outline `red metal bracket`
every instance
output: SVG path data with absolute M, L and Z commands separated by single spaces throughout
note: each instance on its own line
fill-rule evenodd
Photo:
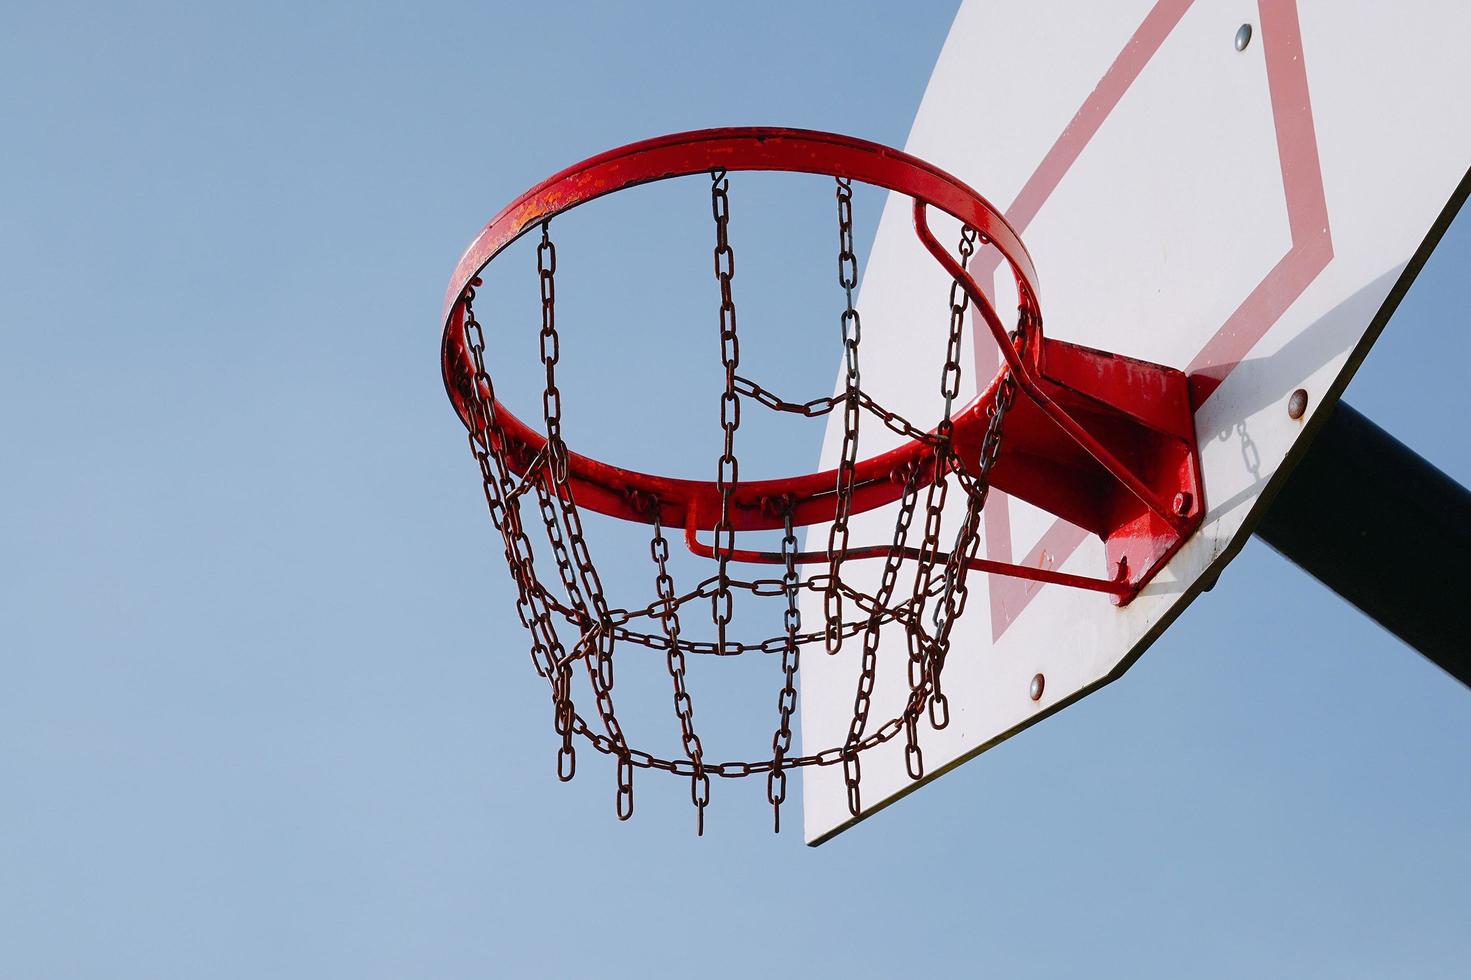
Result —
M 1029 382 L 1045 403 L 1024 386 L 1007 415 L 1002 453 L 991 471 L 990 485 L 1096 534 L 1104 540 L 1111 578 L 1090 577 L 981 558 L 967 562 L 975 570 L 1106 593 L 1124 605 L 1150 580 L 1200 524 L 1204 512 L 1198 454 L 1186 375 L 1177 370 L 1044 337 L 1033 375 L 1028 367 Z M 984 429 L 956 427 L 955 449 L 968 468 L 977 465 Z M 738 549 L 731 554 L 732 560 L 776 565 L 785 561 L 781 553 Z M 685 527 L 686 546 L 697 555 L 715 557 L 714 546 L 698 541 L 696 522 Z M 849 549 L 848 559 L 883 558 L 888 552 L 888 545 Z M 1008 369 L 1004 369 L 975 403 L 987 412 Z M 823 563 L 830 560 L 825 552 L 800 552 L 795 563 Z M 1170 502 L 1165 515 L 1154 509 L 1163 499 Z M 1113 466 L 1128 474 L 1129 482 L 1118 478 Z M 907 548 L 906 557 L 918 557 L 917 549 Z M 893 478 L 896 495 L 901 479 Z

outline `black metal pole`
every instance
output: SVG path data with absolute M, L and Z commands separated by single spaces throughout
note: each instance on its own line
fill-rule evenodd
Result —
M 1255 531 L 1265 542 L 1452 675 L 1471 687 L 1471 493 L 1347 404 L 1339 403 Z

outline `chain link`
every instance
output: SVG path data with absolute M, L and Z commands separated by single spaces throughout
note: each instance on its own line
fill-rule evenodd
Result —
M 942 686 L 942 672 L 948 654 L 950 633 L 954 623 L 963 612 L 968 594 L 967 576 L 979 543 L 980 515 L 989 491 L 989 473 L 1000 451 L 1002 426 L 1015 394 L 1015 383 L 1009 372 L 1002 380 L 990 409 L 987 431 L 983 439 L 978 473 L 966 490 L 966 512 L 947 560 L 944 575 L 944 589 L 933 610 L 933 641 L 929 646 L 930 723 L 935 729 L 944 729 L 949 724 L 949 705 Z M 960 358 L 965 316 L 969 306 L 969 297 L 958 280 L 951 283 L 951 321 L 947 344 L 947 358 L 939 387 L 946 402 L 940 429 L 948 435 L 953 426 L 950 415 L 960 384 Z M 974 250 L 978 233 L 967 225 L 963 230 L 959 250 L 961 267 L 965 269 Z M 960 464 L 959 456 L 950 450 L 944 459 L 936 458 L 937 483 L 945 471 Z
M 941 676 L 949 650 L 949 637 L 954 624 L 963 614 L 968 594 L 967 580 L 970 564 L 978 549 L 981 514 L 989 493 L 989 474 L 1000 453 L 1002 425 L 1015 397 L 1015 382 L 1009 375 L 1002 380 L 990 410 L 987 432 L 983 439 L 979 473 L 972 479 L 966 495 L 966 511 L 954 545 L 948 557 L 944 579 L 945 588 L 933 610 L 934 636 L 930 681 L 932 690 L 931 722 L 937 728 L 942 729 L 949 723 L 948 702 L 943 693 Z M 964 467 L 958 456 L 951 456 L 949 466 Z
M 728 239 L 729 212 L 728 177 L 724 169 L 712 170 L 711 199 L 716 232 L 714 268 L 720 289 L 720 309 L 719 313 L 721 362 L 724 369 L 724 389 L 720 402 L 721 427 L 723 432 L 723 452 L 718 461 L 717 486 L 721 499 L 719 520 L 715 528 L 715 548 L 718 564 L 719 588 L 712 600 L 712 617 L 716 626 L 718 646 L 724 651 L 728 624 L 732 617 L 732 594 L 728 584 L 728 567 L 735 544 L 730 510 L 732 495 L 739 480 L 739 466 L 734 450 L 734 435 L 740 423 L 740 401 L 736 391 L 736 373 L 739 363 L 739 343 L 736 332 L 736 316 L 732 288 L 734 272 L 734 255 Z
M 861 764 L 856 750 L 866 727 L 871 706 L 878 660 L 877 651 L 881 625 L 878 614 L 870 616 L 863 638 L 859 677 L 844 755 L 844 777 L 850 814 L 857 817 L 861 811 Z M 890 603 L 916 505 L 919 469 L 912 466 L 905 480 L 891 545 L 885 560 L 879 587 L 873 599 L 876 609 L 886 608 Z
M 853 242 L 852 211 L 852 187 L 850 178 L 840 176 L 835 178 L 839 233 L 838 280 L 844 292 L 845 308 L 840 318 L 844 373 L 843 436 L 837 473 L 836 512 L 830 528 L 828 546 L 830 584 L 824 595 L 827 653 L 834 656 L 841 649 L 842 595 L 837 585 L 849 542 L 848 524 L 857 457 L 860 413 L 859 394 L 861 381 L 858 359 L 858 350 L 861 337 L 861 320 L 855 305 L 854 293 L 858 283 L 858 265 Z
M 654 530 L 649 550 L 657 568 L 656 590 L 667 606 L 660 618 L 668 644 L 666 666 L 673 684 L 675 709 L 681 732 L 683 748 L 693 767 L 691 778 L 691 798 L 697 812 L 697 835 L 703 835 L 704 811 L 710 796 L 710 783 L 703 766 L 703 747 L 694 729 L 692 700 L 686 685 L 686 661 L 679 642 L 680 625 L 677 609 L 674 605 L 674 581 L 668 570 L 669 545 L 663 530 L 657 503 L 651 513 Z
M 547 429 L 546 451 L 548 463 L 535 490 L 559 576 L 578 616 L 582 637 L 577 649 L 596 648 L 596 657 L 582 656 L 600 720 L 619 755 L 615 809 L 620 820 L 628 820 L 633 810 L 632 768 L 626 764 L 627 746 L 612 698 L 614 638 L 607 622 L 608 608 L 601 583 L 586 544 L 579 513 L 567 477 L 567 450 L 561 434 L 560 396 L 555 377 L 560 348 L 555 321 L 555 286 L 556 252 L 549 233 L 549 222 L 542 222 L 542 237 L 536 251 L 542 303 L 541 356 L 545 370 L 546 382 L 543 398 Z M 561 682 L 570 690 L 570 676 Z
M 560 392 L 555 381 L 555 368 L 560 356 L 559 338 L 555 327 L 555 291 L 556 249 L 550 238 L 548 220 L 541 224 L 542 235 L 536 251 L 541 302 L 540 356 L 545 369 L 546 383 L 543 395 L 543 412 L 547 429 L 547 453 L 554 480 L 560 485 L 565 483 L 567 462 L 565 445 L 561 433 L 561 409 Z
M 839 405 L 846 405 L 849 396 L 847 392 L 799 403 L 789 402 L 755 382 L 742 377 L 736 377 L 736 393 L 750 397 L 758 403 L 775 411 L 802 415 L 809 418 L 825 416 Z M 943 445 L 943 438 L 920 428 L 898 414 L 874 401 L 868 393 L 860 390 L 858 394 L 859 405 L 870 412 L 895 433 L 910 439 L 930 445 Z
M 946 352 L 939 388 L 944 402 L 942 417 L 935 431 L 948 441 L 953 431 L 953 406 L 958 395 L 961 377 L 961 342 L 969 299 L 959 280 L 952 280 L 949 296 L 950 315 Z M 947 475 L 950 452 L 947 446 L 936 450 L 933 456 L 934 477 L 928 490 L 924 536 L 917 576 L 927 586 L 931 584 L 937 555 L 945 502 L 948 492 Z M 934 669 L 935 645 L 925 642 L 911 630 L 907 639 L 909 680 L 912 693 L 929 684 L 929 712 L 931 725 L 941 730 L 948 725 L 948 702 L 938 684 L 938 676 Z M 916 726 L 911 726 L 906 742 L 906 765 L 911 776 L 923 770 Z M 965 268 L 974 252 L 978 233 L 967 225 L 962 231 L 958 249 L 961 267 Z M 946 577 L 941 580 L 947 587 L 952 580 Z
M 514 485 L 503 458 L 504 441 L 496 414 L 494 389 L 484 364 L 484 334 L 472 308 L 478 278 L 466 290 L 463 298 L 465 339 L 473 365 L 468 409 L 472 419 L 467 438 L 481 472 L 484 494 L 493 524 L 502 533 L 507 561 L 518 590 L 517 613 L 532 638 L 531 658 L 538 674 L 549 680 L 554 710 L 554 728 L 562 740 L 557 755 L 557 775 L 564 782 L 574 777 L 576 764 L 572 733 L 576 714 L 571 695 L 570 672 L 564 664 L 563 648 L 551 619 L 551 612 L 535 569 L 532 549 L 522 523 L 518 501 L 505 501 L 506 491 Z
M 951 282 L 949 298 L 950 310 L 950 322 L 947 337 L 946 359 L 942 371 L 940 389 L 944 402 L 943 414 L 937 430 L 942 437 L 949 437 L 953 429 L 952 415 L 955 401 L 959 394 L 961 375 L 961 357 L 965 318 L 969 305 L 969 297 L 958 279 Z M 964 226 L 958 248 L 960 267 L 965 270 L 974 252 L 979 234 L 974 228 Z
M 843 631 L 845 639 L 867 629 L 870 615 L 878 615 L 881 625 L 895 621 L 907 625 L 918 618 L 915 613 L 922 598 L 932 598 L 940 593 L 944 585 L 943 579 L 937 578 L 930 585 L 928 595 L 911 597 L 886 609 L 879 609 L 873 605 L 873 597 L 859 591 L 846 584 L 841 585 L 844 596 L 866 615 L 861 619 L 845 621 Z M 786 634 L 782 633 L 758 642 L 727 641 L 724 656 L 749 653 L 780 654 L 786 642 Z M 611 631 L 616 639 L 662 651 L 670 648 L 668 637 L 615 625 Z M 783 595 L 782 580 L 762 580 L 744 582 L 732 579 L 729 587 L 768 597 Z M 688 641 L 681 637 L 676 644 L 686 653 L 701 655 L 723 655 L 717 643 Z M 580 622 L 577 612 L 542 590 L 543 597 L 551 608 L 573 624 Z M 799 589 L 821 593 L 826 589 L 825 576 L 814 576 L 798 584 Z M 803 646 L 825 639 L 825 630 L 798 633 L 797 642 Z M 696 598 L 709 598 L 714 588 L 703 588 L 675 600 L 676 607 Z M 617 620 L 627 611 L 613 610 L 613 617 Z
M 782 550 L 784 565 L 782 584 L 787 601 L 784 617 L 785 637 L 781 660 L 784 682 L 778 701 L 779 723 L 773 738 L 773 767 L 768 776 L 768 799 L 773 808 L 774 832 L 780 833 L 780 811 L 787 794 L 787 776 L 781 765 L 790 750 L 792 741 L 791 722 L 797 706 L 796 676 L 799 668 L 799 637 L 801 618 L 798 603 L 799 578 L 795 566 L 797 541 L 792 520 L 792 505 L 788 500 L 783 507 L 784 531 Z
M 998 387 L 974 474 L 954 451 L 952 414 L 960 392 L 963 331 L 970 301 L 957 281 L 950 288 L 950 327 L 940 385 L 945 413 L 931 432 L 874 402 L 862 389 L 857 358 L 862 325 L 854 302 L 859 269 L 853 242 L 852 181 L 837 177 L 838 270 L 846 304 L 841 318 L 844 378 L 840 394 L 793 404 L 737 373 L 740 359 L 733 294 L 734 258 L 729 239 L 729 179 L 724 169 L 711 171 L 711 204 L 716 233 L 713 268 L 720 287 L 723 447 L 716 478 L 721 510 L 715 527 L 718 573 L 679 594 L 668 566 L 670 548 L 657 501 L 648 501 L 656 599 L 632 610 L 610 607 L 588 546 L 571 484 L 556 374 L 560 353 L 555 300 L 556 249 L 545 221 L 536 251 L 541 303 L 540 355 L 546 377 L 542 398 L 547 443 L 536 453 L 509 446 L 498 417 L 494 389 L 485 367 L 485 336 L 473 308 L 478 278 L 463 293 L 464 338 L 473 375 L 465 380 L 469 446 L 479 466 L 487 508 L 500 537 L 516 591 L 516 614 L 530 636 L 532 667 L 549 683 L 560 779 L 571 779 L 576 771 L 575 735 L 616 759 L 618 817 L 632 816 L 634 770 L 656 769 L 689 779 L 699 834 L 703 830 L 711 777 L 738 778 L 764 773 L 777 832 L 791 769 L 842 765 L 850 812 L 861 813 L 861 754 L 904 734 L 906 767 L 914 780 L 924 775 L 917 725 L 927 706 L 936 729 L 949 722 L 941 681 L 953 626 L 966 607 L 968 562 L 975 557 L 991 468 L 1000 455 L 1003 421 L 1017 393 L 1009 375 Z M 735 548 L 733 497 L 740 477 L 734 444 L 743 397 L 776 411 L 815 417 L 843 408 L 843 435 L 825 573 L 801 578 L 792 498 L 763 503 L 782 515 L 781 578 L 739 580 L 729 574 Z M 755 761 L 709 762 L 695 728 L 686 667 L 688 654 L 727 656 L 743 653 L 779 654 L 782 678 L 771 757 Z M 895 527 L 876 591 L 868 593 L 843 582 L 840 568 L 847 557 L 860 415 L 867 410 L 895 433 L 930 447 L 930 454 L 894 478 L 903 481 Z M 667 760 L 628 746 L 612 698 L 614 649 L 622 642 L 662 651 L 672 686 L 684 757 Z M 829 654 L 860 633 L 862 649 L 852 715 L 844 744 L 806 755 L 793 753 L 793 726 L 798 706 L 797 679 L 802 648 L 822 642 Z M 870 723 L 881 630 L 891 622 L 904 630 L 909 653 L 908 697 L 901 713 L 875 728 Z M 783 632 L 755 643 L 728 638 L 734 591 L 784 600 Z M 561 596 L 541 581 L 521 510 L 522 496 L 536 500 Z M 680 609 L 691 601 L 710 599 L 716 641 L 690 641 L 681 634 Z M 902 594 L 897 585 L 919 499 L 919 489 L 926 484 L 925 515 L 912 592 Z M 938 547 L 950 475 L 966 495 L 965 515 L 948 555 Z M 585 667 L 601 731 L 591 728 L 573 703 L 572 678 L 576 660 Z M 803 632 L 798 597 L 803 590 L 824 596 L 822 628 Z M 1016 343 L 1021 348 L 1038 321 L 1030 296 L 1024 296 Z M 985 238 L 967 226 L 958 245 L 963 268 Z M 577 634 L 569 650 L 557 631 L 557 619 Z M 642 620 L 657 620 L 658 631 L 636 628 Z M 857 615 L 843 619 L 845 602 Z

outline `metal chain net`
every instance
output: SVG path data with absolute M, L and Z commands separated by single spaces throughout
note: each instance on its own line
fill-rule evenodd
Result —
M 1016 395 L 1012 379 L 1002 379 L 974 473 L 952 449 L 952 413 L 960 393 L 962 342 L 969 299 L 958 281 L 951 285 L 949 330 L 939 389 L 945 403 L 942 419 L 928 430 L 877 404 L 862 388 L 859 367 L 858 259 L 853 245 L 852 181 L 836 177 L 843 382 L 838 395 L 792 403 L 740 375 L 728 174 L 711 171 L 711 205 L 715 231 L 714 270 L 719 289 L 719 343 L 725 383 L 719 399 L 723 442 L 715 479 L 721 503 L 715 534 L 716 573 L 681 594 L 668 567 L 670 549 L 657 500 L 642 502 L 650 526 L 655 599 L 639 609 L 610 607 L 588 548 L 568 471 L 556 374 L 560 351 L 556 320 L 556 251 L 547 221 L 536 250 L 541 300 L 540 356 L 546 374 L 542 399 L 546 447 L 524 466 L 513 466 L 497 414 L 494 387 L 485 365 L 485 337 L 474 310 L 476 278 L 463 294 L 465 342 L 472 361 L 469 444 L 479 467 L 489 516 L 500 535 L 516 592 L 517 615 L 530 636 L 532 667 L 548 682 L 560 780 L 575 775 L 578 739 L 616 760 L 616 812 L 621 820 L 632 816 L 634 770 L 657 769 L 688 779 L 700 834 L 714 776 L 730 779 L 765 773 L 775 831 L 779 832 L 790 770 L 813 766 L 842 766 L 850 812 L 861 813 L 861 755 L 903 734 L 907 774 L 916 781 L 924 775 L 918 723 L 927 710 L 932 726 L 943 729 L 950 717 L 941 682 L 953 626 L 965 608 L 969 560 L 975 556 L 991 467 L 999 456 L 1003 421 Z M 735 443 L 743 397 L 774 411 L 814 418 L 842 408 L 843 430 L 825 572 L 800 577 L 796 568 L 798 550 L 790 497 L 767 502 L 784 519 L 780 578 L 741 578 L 731 574 L 735 542 L 730 501 L 740 479 Z M 686 675 L 686 655 L 735 656 L 749 652 L 780 657 L 781 681 L 771 756 L 753 761 L 709 761 L 697 733 Z M 895 433 L 929 447 L 928 459 L 903 473 L 895 524 L 876 590 L 868 593 L 845 580 L 850 516 L 861 419 L 867 413 Z M 802 649 L 819 643 L 831 655 L 856 636 L 861 649 L 851 720 L 843 743 L 811 754 L 793 754 L 792 727 L 798 700 L 796 679 Z M 664 652 L 683 756 L 665 759 L 627 744 L 613 701 L 615 648 L 626 643 Z M 907 642 L 908 694 L 901 713 L 874 726 L 870 721 L 881 629 L 892 622 L 903 629 Z M 782 600 L 783 632 L 756 642 L 728 637 L 736 592 Z M 534 498 L 557 579 L 550 586 L 537 565 L 521 504 Z M 709 603 L 715 641 L 688 640 L 681 632 L 680 612 L 698 599 Z M 964 517 L 951 542 L 941 542 L 943 512 L 951 481 L 965 497 Z M 798 601 L 803 590 L 822 596 L 824 620 L 820 628 L 804 630 Z M 594 698 L 592 723 L 573 702 L 572 676 L 579 660 Z M 985 238 L 966 226 L 957 247 L 963 268 Z M 914 586 L 905 593 L 897 586 L 904 561 L 914 562 Z M 923 494 L 919 549 L 906 543 Z

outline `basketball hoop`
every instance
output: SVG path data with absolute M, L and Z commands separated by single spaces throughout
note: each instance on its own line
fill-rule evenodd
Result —
M 921 160 L 887 147 L 830 133 L 742 127 L 660 137 L 605 153 L 559 173 L 523 194 L 487 225 L 461 259 L 446 295 L 442 365 L 448 393 L 469 434 L 493 523 L 500 530 L 537 672 L 550 683 L 561 779 L 573 778 L 578 737 L 617 760 L 617 816 L 632 815 L 634 770 L 661 769 L 688 779 L 701 833 L 712 777 L 764 776 L 777 830 L 791 769 L 842 764 L 851 814 L 861 813 L 861 755 L 903 734 L 908 775 L 923 778 L 920 723 L 943 729 L 950 720 L 942 680 L 952 626 L 965 609 L 970 571 L 1010 575 L 1103 593 L 1125 605 L 1145 586 L 1201 521 L 1200 473 L 1189 394 L 1182 372 L 1044 338 L 1035 269 L 1020 239 L 999 212 L 966 185 Z M 700 175 L 709 179 L 724 386 L 719 396 L 723 437 L 713 481 L 685 480 L 633 471 L 571 451 L 562 438 L 552 217 L 594 198 L 651 181 Z M 843 389 L 833 397 L 790 403 L 740 373 L 732 243 L 728 234 L 731 174 L 756 170 L 821 174 L 835 181 L 843 362 Z M 912 198 L 915 235 L 952 281 L 946 352 L 936 369 L 944 408 L 937 420 L 913 422 L 875 401 L 861 384 L 857 261 L 852 238 L 852 183 L 868 184 Z M 474 306 L 480 271 L 526 232 L 538 232 L 544 424 L 536 428 L 515 417 L 496 397 Z M 752 762 L 710 762 L 695 728 L 685 671 L 687 654 L 735 655 L 749 652 L 781 655 L 782 683 L 771 756 Z M 981 512 L 992 485 L 1103 537 L 1111 575 L 1092 577 L 978 558 Z M 734 443 L 743 402 L 806 417 L 842 412 L 843 447 L 836 469 L 778 479 L 742 481 Z M 612 699 L 615 646 L 628 643 L 665 651 L 685 757 L 664 760 L 627 744 Z M 791 751 L 800 651 L 819 643 L 831 655 L 856 638 L 861 650 L 852 720 L 845 743 L 805 755 Z M 610 607 L 582 530 L 584 509 L 651 527 L 653 601 L 638 610 Z M 901 713 L 874 728 L 869 722 L 880 629 L 891 622 L 904 629 L 910 693 Z M 962 338 L 972 308 L 1002 353 L 1002 369 L 969 404 L 959 404 Z M 1014 324 L 1005 324 L 966 266 L 981 245 L 997 248 L 1015 282 L 1019 306 Z M 731 638 L 737 592 L 785 602 L 784 631 L 772 638 Z M 689 591 L 679 592 L 668 569 L 668 528 L 680 529 L 691 552 L 715 561 L 714 573 Z M 850 543 L 850 517 L 896 503 L 894 532 L 888 544 Z M 859 423 L 866 414 L 905 438 L 900 447 L 867 458 L 859 455 Z M 680 613 L 708 601 L 717 638 L 698 643 L 682 637 Z M 864 592 L 842 577 L 847 562 L 882 560 L 879 588 Z M 528 527 L 539 517 L 558 574 L 554 582 L 540 577 Z M 571 681 L 579 661 L 594 694 L 596 730 L 574 706 Z M 963 230 L 953 254 L 929 230 L 930 208 L 960 221 Z M 803 631 L 797 599 L 803 590 L 824 596 L 822 628 Z M 736 532 L 783 531 L 779 553 L 737 548 Z M 799 551 L 796 528 L 830 524 L 826 550 Z M 944 529 L 943 509 L 953 486 L 966 503 L 959 527 Z M 733 565 L 778 565 L 780 577 L 738 576 Z M 899 569 L 913 562 L 914 587 L 899 589 Z M 922 506 L 917 544 L 909 530 Z M 525 500 L 536 501 L 531 521 L 522 513 Z M 804 579 L 797 565 L 822 566 Z

